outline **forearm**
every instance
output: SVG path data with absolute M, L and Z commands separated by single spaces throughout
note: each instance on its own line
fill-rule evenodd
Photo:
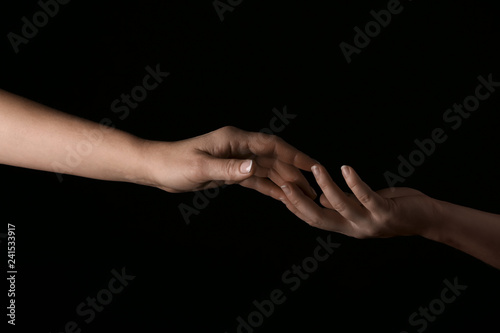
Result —
M 437 214 L 435 224 L 435 228 L 430 230 L 423 236 L 448 245 L 471 255 L 495 267 L 500 269 L 500 215 L 485 212 L 469 208 L 442 201 L 436 200 Z
M 105 180 L 144 183 L 147 172 L 145 166 L 145 157 L 142 148 L 144 141 L 127 133 L 67 114 L 0 90 L 0 163 L 9 165 Z

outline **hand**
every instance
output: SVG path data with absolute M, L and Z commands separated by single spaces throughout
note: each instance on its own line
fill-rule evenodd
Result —
M 239 184 L 245 187 L 251 188 L 277 199 L 284 196 L 280 186 L 287 182 L 293 184 L 310 198 L 315 198 L 316 194 L 299 169 L 310 171 L 312 166 L 317 162 L 288 144 L 278 137 L 261 133 L 248 132 L 228 126 L 200 136 L 181 141 L 168 143 L 162 142 L 147 142 L 146 149 L 149 155 L 150 167 L 148 185 L 152 185 L 172 193 L 200 190 L 220 186 L 224 184 Z
M 293 213 L 312 226 L 358 238 L 386 237 L 412 235 L 422 235 L 426 233 L 428 228 L 435 227 L 431 224 L 437 219 L 435 200 L 418 191 L 410 188 L 389 188 L 374 192 L 365 184 L 350 166 L 342 166 L 342 172 L 348 186 L 353 191 L 354 195 L 344 193 L 333 181 L 324 167 L 317 164 L 312 167 L 313 173 L 323 192 L 320 197 L 320 202 L 325 208 L 320 207 L 312 200 L 301 193 L 294 184 L 290 183 L 285 184 L 283 189 L 286 196 L 281 199 Z

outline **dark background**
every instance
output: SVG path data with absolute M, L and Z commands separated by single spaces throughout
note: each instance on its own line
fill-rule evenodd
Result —
M 148 139 L 178 140 L 196 136 L 230 124 L 253 132 L 269 126 L 275 107 L 298 115 L 279 135 L 329 168 L 335 180 L 345 189 L 339 168 L 343 164 L 353 165 L 373 189 L 388 187 L 383 176 L 386 169 L 396 173 L 399 154 L 406 156 L 415 149 L 414 140 L 428 138 L 435 127 L 443 127 L 449 137 L 403 184 L 440 199 L 499 214 L 498 189 L 499 96 L 497 91 L 455 132 L 441 120 L 445 110 L 474 92 L 479 74 L 500 81 L 499 15 L 492 2 L 403 1 L 404 10 L 347 65 L 338 44 L 342 41 L 353 44 L 354 26 L 363 27 L 371 19 L 370 10 L 386 9 L 387 1 L 336 1 L 332 4 L 283 1 L 244 1 L 220 21 L 211 1 L 142 1 L 118 2 L 74 1 L 60 7 L 60 12 L 15 54 L 6 36 L 10 32 L 20 33 L 23 15 L 30 19 L 40 8 L 35 0 L 1 4 L 0 88 L 94 121 L 109 117 L 118 128 Z M 6 222 L 17 224 L 17 327 L 18 331 L 62 332 L 67 321 L 76 321 L 84 332 L 124 331 L 205 332 L 236 332 L 236 318 L 255 310 L 252 301 L 268 299 L 273 288 L 288 290 L 280 275 L 313 253 L 318 235 L 325 239 L 329 233 L 309 227 L 286 210 L 281 203 L 239 186 L 226 187 L 187 226 L 178 210 L 179 203 L 192 205 L 193 193 L 171 194 L 152 188 L 65 176 L 62 183 L 51 173 L 1 166 L 1 232 L 6 232 Z M 499 271 L 467 255 L 420 237 L 362 240 L 332 234 L 333 241 L 343 244 L 296 292 L 286 292 L 287 299 L 255 332 L 417 332 L 408 322 L 409 315 L 439 296 L 446 278 L 469 286 L 425 332 L 499 332 Z M 122 269 L 137 277 L 88 325 L 75 313 L 76 306 L 108 285 L 112 269 Z M 172 74 L 122 121 L 111 109 L 111 102 L 143 81 L 146 66 L 158 65 Z

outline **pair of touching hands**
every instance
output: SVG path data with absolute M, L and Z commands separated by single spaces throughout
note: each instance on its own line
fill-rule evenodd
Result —
M 167 149 L 159 154 L 157 160 L 162 161 L 155 170 L 161 170 L 156 179 L 159 188 L 172 192 L 191 191 L 228 184 L 240 184 L 282 201 L 291 212 L 311 226 L 357 238 L 379 238 L 416 235 L 448 245 L 473 256 L 500 270 L 500 215 L 485 212 L 434 199 L 412 188 L 387 188 L 375 192 L 363 181 L 351 166 L 342 166 L 340 170 L 347 185 L 352 193 L 345 193 L 335 184 L 324 166 L 277 137 L 264 134 L 247 132 L 231 127 L 226 127 L 205 135 L 174 143 Z M 322 192 L 319 198 L 300 171 L 312 172 Z
M 225 127 L 203 135 L 180 141 L 167 142 L 142 139 L 125 132 L 64 113 L 0 89 L 0 164 L 4 164 L 33 169 L 55 172 L 61 182 L 64 174 L 111 181 L 124 181 L 157 187 L 172 193 L 196 191 L 228 184 L 238 184 L 283 201 L 290 210 L 301 219 L 314 226 L 356 237 L 381 237 L 412 234 L 419 220 L 425 220 L 425 214 L 429 209 L 420 210 L 428 198 L 419 192 L 409 189 L 384 190 L 377 193 L 370 190 L 350 167 L 344 167 L 345 178 L 354 195 L 345 194 L 333 182 L 325 168 L 316 161 L 275 136 L 262 133 L 248 132 L 232 127 Z M 317 205 L 317 195 L 302 173 L 313 171 L 322 192 Z
M 173 193 L 195 191 L 227 184 L 237 184 L 257 191 L 283 202 L 291 212 L 312 226 L 358 238 L 387 237 L 421 233 L 433 212 L 432 199 L 418 191 L 408 188 L 392 188 L 374 192 L 361 179 L 352 167 L 342 166 L 342 174 L 352 193 L 345 193 L 335 184 L 324 166 L 278 137 L 261 133 L 248 132 L 232 127 L 225 127 L 210 133 L 182 141 L 172 142 L 163 147 L 155 147 L 157 167 L 152 170 L 162 170 L 152 177 L 154 186 Z M 317 203 L 317 195 L 300 170 L 312 172 L 322 192 Z M 163 145 L 166 143 L 150 143 L 154 145 Z
M 344 193 L 333 181 L 324 166 L 275 136 L 243 131 L 233 127 L 225 127 L 207 134 L 181 141 L 167 142 L 146 140 L 103 124 L 99 124 L 67 114 L 0 89 L 0 164 L 53 172 L 63 181 L 63 174 L 110 181 L 123 181 L 157 187 L 172 193 L 202 190 L 227 184 L 238 184 L 282 201 L 291 212 L 312 226 L 358 238 L 416 235 L 447 244 L 500 269 L 500 215 L 484 212 L 434 199 L 410 188 L 391 188 L 374 192 L 361 179 L 352 167 L 342 166 L 342 173 L 351 193 Z M 321 191 L 319 198 L 304 176 L 302 172 L 312 172 Z

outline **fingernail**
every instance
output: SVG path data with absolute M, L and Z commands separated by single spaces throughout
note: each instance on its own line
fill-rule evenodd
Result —
M 313 165 L 311 169 L 315 177 L 318 177 L 319 175 L 319 167 L 317 165 Z
M 348 177 L 350 172 L 349 168 L 345 165 L 344 164 L 341 168 L 342 173 L 344 177 Z
M 289 195 L 291 192 L 290 188 L 288 186 L 284 185 L 282 186 L 281 187 L 281 188 L 286 195 Z
M 240 166 L 240 172 L 244 174 L 246 174 L 250 173 L 253 164 L 253 160 L 245 160 Z

